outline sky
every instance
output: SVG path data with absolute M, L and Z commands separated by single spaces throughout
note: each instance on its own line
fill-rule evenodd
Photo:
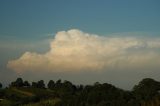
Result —
M 22 77 L 27 80 L 32 81 L 36 81 L 44 78 L 46 82 L 51 79 L 56 80 L 60 79 L 64 80 L 68 80 L 76 84 L 92 84 L 97 81 L 102 83 L 107 82 L 124 89 L 130 89 L 142 79 L 148 77 L 153 78 L 160 81 L 160 20 L 160 1 L 158 0 L 0 0 L 0 82 L 2 82 L 5 86 L 18 77 Z

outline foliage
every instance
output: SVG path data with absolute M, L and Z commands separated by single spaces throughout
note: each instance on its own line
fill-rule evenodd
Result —
M 136 99 L 141 100 L 145 101 L 143 100 L 149 100 L 153 98 L 151 97 L 155 97 L 158 93 L 159 95 L 160 87 L 160 82 L 154 80 L 150 78 L 147 78 L 143 79 L 143 80 L 139 82 L 139 84 L 134 87 L 133 90 L 133 91 L 135 95 Z
M 5 99 L 2 101 L 0 101 L 0 106 L 14 106 L 14 102 L 13 102 L 9 100 Z
M 22 78 L 17 78 L 17 80 L 13 82 L 12 82 L 10 86 L 13 87 L 20 87 L 24 86 Z
M 52 80 L 51 79 L 48 83 L 48 85 L 47 85 L 49 89 L 53 89 L 55 86 L 55 82 Z
M 150 78 L 146 78 L 139 82 L 139 84 L 135 86 L 134 87 L 132 91 L 126 91 L 122 89 L 116 87 L 111 84 L 105 83 L 101 84 L 97 82 L 93 85 L 75 85 L 71 83 L 72 82 L 66 80 L 62 82 L 61 78 L 55 82 L 52 80 L 50 80 L 47 85 L 49 87 L 45 89 L 45 85 L 43 80 L 38 81 L 36 82 L 32 82 L 31 86 L 28 81 L 24 81 L 24 83 L 22 78 L 17 78 L 17 80 L 11 83 L 9 88 L 1 89 L 0 90 L 0 106 L 160 106 L 160 82 L 154 80 Z
M 2 88 L 2 84 L 0 82 L 0 88 Z
M 30 87 L 31 86 L 29 82 L 28 81 L 24 81 L 24 84 L 22 84 L 26 87 Z
M 37 88 L 45 88 L 45 85 L 43 80 L 41 80 L 37 82 L 32 82 L 32 87 Z
M 43 100 L 37 103 L 33 103 L 22 105 L 25 106 L 60 106 L 61 102 L 61 99 L 57 98 L 52 99 L 44 100 Z

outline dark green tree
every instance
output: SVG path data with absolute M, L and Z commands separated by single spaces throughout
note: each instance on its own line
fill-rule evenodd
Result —
M 37 82 L 37 87 L 40 88 L 45 88 L 45 85 L 43 80 L 41 80 Z
M 55 87 L 57 88 L 61 88 L 62 84 L 61 79 L 60 79 L 56 81 Z
M 52 80 L 50 80 L 47 85 L 49 89 L 53 89 L 55 86 L 55 82 Z
M 23 79 L 21 78 L 17 78 L 16 83 L 17 87 L 22 87 L 23 85 Z
M 17 78 L 16 81 L 15 81 L 11 83 L 11 87 L 23 87 L 24 86 L 23 79 L 21 78 Z
M 69 81 L 65 80 L 63 84 L 62 85 L 64 90 L 68 92 L 72 93 L 76 91 L 76 86 L 74 85 Z
M 2 87 L 2 83 L 0 83 L 0 90 Z
M 30 83 L 28 81 L 24 81 L 24 86 L 26 87 L 30 87 Z
M 38 86 L 37 87 L 37 82 L 32 82 L 32 87 L 37 88 Z
M 140 81 L 138 85 L 134 86 L 133 91 L 135 95 L 136 99 L 141 100 L 148 100 L 155 96 L 157 93 L 158 95 L 158 93 L 160 89 L 160 82 L 154 80 L 150 78 L 146 78 L 144 79 L 141 81 Z

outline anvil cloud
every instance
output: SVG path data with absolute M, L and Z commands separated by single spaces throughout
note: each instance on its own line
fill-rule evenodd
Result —
M 128 36 L 115 37 L 111 37 L 101 36 L 93 34 L 85 33 L 81 31 L 76 29 L 71 29 L 73 30 L 65 31 L 61 31 L 56 34 L 54 39 L 51 42 L 49 51 L 43 54 L 36 53 L 32 52 L 26 52 L 21 56 L 17 59 L 13 60 L 10 60 L 7 65 L 7 67 L 17 72 L 22 73 L 26 71 L 37 71 L 58 72 L 72 72 L 91 71 L 95 71 L 97 72 L 111 70 L 111 69 L 116 70 L 135 70 L 156 69 L 160 68 L 160 38 L 145 38 L 145 40 L 142 36 L 141 38 Z

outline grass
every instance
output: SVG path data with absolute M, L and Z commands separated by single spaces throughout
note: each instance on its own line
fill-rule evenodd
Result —
M 18 93 L 20 93 L 27 96 L 35 96 L 33 93 L 25 91 L 19 90 L 21 89 L 13 88 L 12 90 Z
M 26 88 L 18 87 L 20 88 L 10 87 L 12 88 L 5 89 L 5 97 L 0 98 L 0 99 L 4 99 L 0 101 L 0 106 L 56 106 L 55 104 L 59 103 L 61 99 L 55 98 L 55 92 L 52 90 L 47 89 L 33 88 Z
M 43 100 L 37 103 L 33 103 L 22 105 L 19 106 L 56 106 L 61 103 L 61 99 L 57 98 L 53 99 Z

